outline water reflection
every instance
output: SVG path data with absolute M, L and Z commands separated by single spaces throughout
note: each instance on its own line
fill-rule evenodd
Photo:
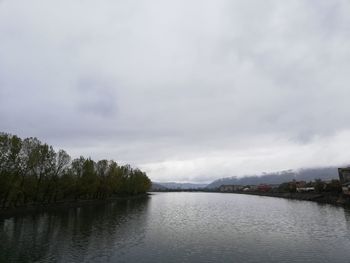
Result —
M 144 236 L 145 224 L 147 224 L 147 212 L 148 198 L 143 199 L 122 201 L 109 203 L 101 205 L 94 205 L 68 209 L 22 217 L 17 217 L 6 219 L 0 221 L 0 262 L 31 262 L 35 261 L 46 262 L 86 262 L 99 260 L 100 262 L 107 261 L 114 251 L 115 246 L 130 246 L 141 243 Z
M 350 240 L 350 209 L 344 209 L 344 216 L 347 227 L 349 238 Z
M 91 206 L 22 217 L 17 217 L 0 221 L 0 262 L 164 262 L 300 262 L 321 262 L 344 263 L 350 256 L 350 211 L 342 208 L 329 205 L 321 205 L 311 202 L 290 200 L 278 198 L 216 193 L 160 193 L 151 196 L 149 200 L 137 200 Z

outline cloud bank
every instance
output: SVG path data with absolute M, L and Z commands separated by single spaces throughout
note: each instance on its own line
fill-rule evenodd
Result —
M 278 1 L 238 0 L 147 1 L 143 0 L 127 1 L 77 1 L 2 0 L 0 4 L 0 130 L 23 136 L 35 136 L 59 148 L 67 149 L 73 156 L 88 155 L 94 158 L 116 159 L 145 169 L 154 181 L 208 182 L 223 176 L 240 175 L 311 166 L 323 166 L 349 163 L 350 131 L 350 109 L 348 102 L 350 75 L 350 2 L 343 0 Z

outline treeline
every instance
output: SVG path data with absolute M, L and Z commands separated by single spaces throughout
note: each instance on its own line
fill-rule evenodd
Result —
M 145 173 L 138 169 L 134 169 L 129 165 L 119 166 L 115 161 L 101 160 L 96 162 L 89 158 L 81 157 L 73 160 L 64 150 L 54 151 L 53 147 L 41 142 L 36 138 L 30 138 L 22 139 L 14 135 L 4 133 L 0 133 L 0 208 L 5 208 L 23 206 L 30 204 L 48 204 L 63 201 L 72 200 L 103 199 L 118 195 L 134 195 L 147 192 L 151 186 L 151 182 Z

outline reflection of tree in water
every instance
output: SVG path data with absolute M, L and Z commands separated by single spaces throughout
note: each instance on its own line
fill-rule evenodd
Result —
M 116 250 L 123 249 L 123 247 L 131 247 L 142 242 L 147 221 L 146 211 L 147 207 L 148 199 L 127 200 L 96 205 L 92 205 L 71 209 L 23 217 L 17 217 L 0 221 L 0 262 L 31 262 L 35 261 L 44 262 L 83 262 L 98 261 L 105 262 L 112 254 L 116 255 Z
M 48 242 L 50 239 L 51 233 L 53 230 L 53 220 L 52 216 L 46 215 L 39 216 L 32 216 L 21 218 L 16 218 L 5 220 L 1 222 L 0 239 L 1 244 L 0 251 L 0 262 L 29 262 L 38 260 L 43 257 L 48 249 Z

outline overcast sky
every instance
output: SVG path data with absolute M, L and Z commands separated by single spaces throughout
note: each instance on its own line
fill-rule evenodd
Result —
M 66 150 L 74 157 L 82 155 L 97 159 L 106 158 L 140 167 L 155 181 L 208 182 L 222 177 L 319 166 L 340 165 L 350 162 L 350 0 L 295 0 L 291 1 L 269 0 L 136 0 L 129 1 L 113 0 L 44 0 L 0 0 L 0 130 L 25 137 L 34 136 L 45 142 Z

